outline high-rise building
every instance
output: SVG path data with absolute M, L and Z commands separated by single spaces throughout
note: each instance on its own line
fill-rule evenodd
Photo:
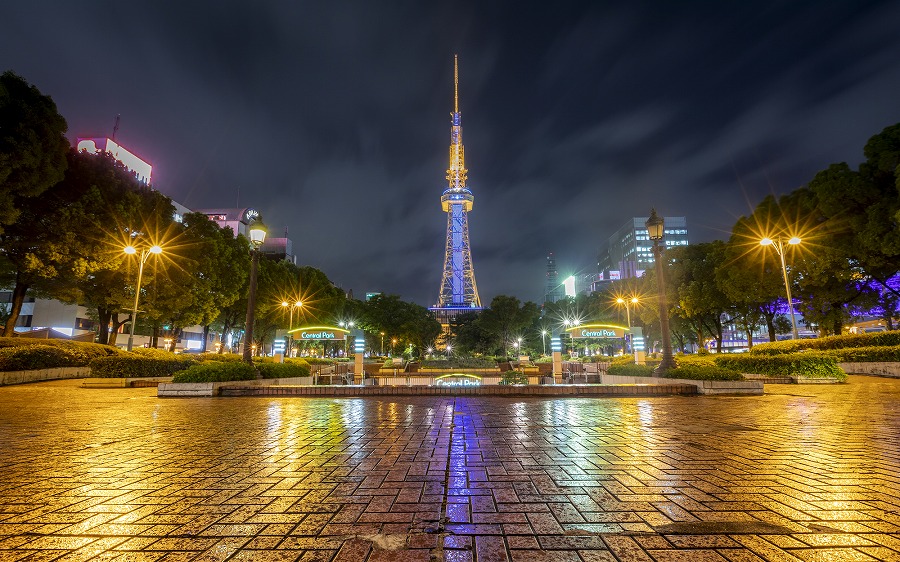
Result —
M 469 240 L 468 213 L 473 207 L 474 197 L 467 185 L 467 171 L 465 164 L 461 122 L 458 100 L 458 58 L 454 57 L 454 108 L 451 125 L 451 141 L 449 153 L 449 166 L 446 177 L 448 184 L 441 197 L 441 206 L 447 217 L 447 224 L 444 265 L 438 302 L 432 309 L 442 324 L 447 325 L 458 313 L 481 310 L 481 304 L 476 287 Z
M 650 239 L 645 224 L 649 217 L 634 217 L 609 238 L 607 248 L 600 253 L 598 261 L 598 281 L 612 281 L 642 276 L 645 270 L 654 265 L 653 243 Z M 664 243 L 666 248 L 688 245 L 688 231 L 685 217 L 664 217 Z
M 555 303 L 563 298 L 563 292 L 561 283 L 559 279 L 555 258 L 552 252 L 547 257 L 545 290 L 544 303 Z

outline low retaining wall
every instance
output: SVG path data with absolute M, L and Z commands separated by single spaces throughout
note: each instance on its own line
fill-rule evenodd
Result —
M 157 388 L 157 397 L 204 397 L 220 395 L 220 389 L 224 386 L 256 387 L 271 386 L 305 386 L 313 384 L 313 376 L 302 377 L 240 381 L 205 383 L 160 383 Z
M 33 370 L 0 372 L 0 386 L 52 380 L 64 379 L 83 378 L 90 375 L 90 367 L 85 366 L 83 367 L 67 367 Z
M 900 362 L 844 362 L 837 365 L 848 374 L 855 374 L 879 376 L 896 378 L 900 378 Z
M 83 380 L 81 386 L 84 388 L 120 388 L 157 386 L 158 384 L 171 382 L 172 376 L 166 377 L 136 377 L 132 378 L 116 377 L 90 377 Z
M 695 385 L 699 394 L 737 394 L 762 395 L 764 386 L 762 381 L 715 381 L 649 377 L 620 376 L 601 374 L 601 384 L 649 384 L 653 385 L 666 384 L 674 384 Z
M 520 385 L 460 386 L 266 386 L 221 385 L 218 389 L 220 396 L 281 396 L 326 397 L 459 396 L 557 397 L 613 397 L 694 395 L 698 392 L 695 385 L 668 382 L 660 385 L 635 384 L 613 385 Z

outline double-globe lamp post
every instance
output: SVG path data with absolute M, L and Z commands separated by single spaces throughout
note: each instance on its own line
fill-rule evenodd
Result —
M 142 276 L 144 265 L 151 255 L 158 255 L 162 253 L 162 248 L 158 245 L 154 245 L 140 250 L 140 260 L 137 281 L 135 288 L 135 295 L 133 308 L 131 318 L 131 323 L 129 336 L 127 346 L 127 351 L 132 351 L 133 347 L 134 333 L 138 308 L 139 298 L 142 280 Z M 133 245 L 129 245 L 124 248 L 125 253 L 131 255 L 136 255 L 138 251 Z
M 773 246 L 780 259 L 787 299 L 791 316 L 792 328 L 792 339 L 796 340 L 799 339 L 798 329 L 793 305 L 785 259 L 785 245 L 785 240 L 779 238 L 773 239 L 766 237 L 759 242 L 764 246 Z M 797 245 L 801 243 L 801 238 L 794 236 L 786 241 L 790 245 Z
M 651 209 L 651 214 L 645 224 L 649 238 L 654 242 L 653 249 L 657 280 L 661 336 L 663 348 L 663 359 L 653 373 L 663 376 L 668 370 L 677 367 L 672 352 L 666 294 L 664 267 L 662 258 L 663 250 L 661 242 L 664 237 L 664 219 L 658 216 L 655 209 Z
M 267 233 L 266 228 L 263 223 L 257 220 L 252 222 L 249 226 L 248 231 L 249 236 L 252 247 L 251 252 L 251 263 L 247 310 L 245 324 L 245 331 L 243 353 L 243 361 L 252 365 L 252 359 L 253 327 L 255 319 L 255 309 L 257 278 L 257 274 L 259 259 L 259 250 L 265 239 Z
M 290 357 L 292 356 L 293 339 L 293 335 L 290 333 L 293 328 L 293 313 L 294 309 L 302 307 L 303 301 L 297 300 L 294 304 L 284 301 L 281 303 L 282 307 L 290 307 L 289 320 L 289 332 L 288 337 L 287 356 Z
M 635 305 L 639 302 L 638 298 L 633 296 L 629 300 L 619 296 L 616 300 L 616 303 L 625 306 L 627 323 L 627 326 L 630 332 L 632 326 L 631 322 L 630 313 L 630 304 L 635 304 Z M 625 348 L 624 339 L 623 337 L 623 352 L 627 352 Z

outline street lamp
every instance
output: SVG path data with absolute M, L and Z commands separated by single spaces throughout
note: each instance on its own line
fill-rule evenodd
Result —
M 452 347 L 449 343 L 446 347 L 446 353 L 448 360 L 451 355 Z
M 385 334 L 384 332 L 380 332 L 381 338 L 381 355 L 383 358 L 384 354 L 384 338 Z
M 616 304 L 624 305 L 626 310 L 627 326 L 630 332 L 632 326 L 630 316 L 630 309 L 629 304 L 635 304 L 635 305 L 639 302 L 638 298 L 633 296 L 629 300 L 619 296 L 616 300 Z M 627 352 L 627 347 L 625 341 L 626 337 L 623 337 L 623 353 Z
M 127 350 L 132 351 L 137 312 L 144 265 L 151 255 L 158 255 L 162 253 L 162 248 L 156 244 L 150 247 L 140 250 L 140 258 L 139 269 L 135 291 L 135 296 L 131 319 L 130 331 L 127 346 Z M 136 255 L 138 250 L 133 245 L 129 245 L 124 248 L 125 253 L 131 255 Z
M 257 220 L 251 223 L 248 228 L 249 237 L 252 245 L 251 253 L 252 257 L 251 262 L 247 310 L 245 324 L 245 334 L 243 354 L 243 361 L 252 365 L 252 353 L 256 347 L 253 343 L 253 326 L 255 318 L 255 308 L 257 277 L 257 272 L 259 260 L 259 249 L 265 240 L 266 234 L 266 227 L 262 222 Z
M 654 370 L 654 374 L 664 375 L 668 370 L 677 367 L 672 353 L 666 295 L 664 267 L 662 261 L 663 248 L 660 242 L 664 236 L 664 219 L 656 214 L 655 209 L 651 209 L 651 214 L 645 224 L 649 238 L 654 242 L 653 249 L 657 279 L 661 334 L 663 347 L 663 357 L 658 367 Z
M 396 338 L 392 338 L 391 343 L 391 353 L 392 357 L 395 351 L 395 348 L 398 340 Z
M 290 307 L 289 322 L 288 344 L 287 351 L 287 356 L 290 357 L 292 356 L 292 346 L 293 336 L 290 332 L 293 328 L 293 314 L 294 308 L 302 307 L 302 301 L 298 300 L 292 304 L 285 301 L 281 302 L 282 307 Z
M 355 324 L 353 321 L 340 321 L 338 325 L 342 328 L 345 328 L 351 331 Z M 349 340 L 349 336 L 345 338 L 344 352 L 345 358 L 348 354 L 347 348 Z
M 543 351 L 543 355 L 546 356 L 546 339 L 547 331 L 542 329 L 541 333 L 542 337 Z
M 784 245 L 785 241 L 779 238 L 773 239 L 766 237 L 759 241 L 762 246 L 772 246 L 780 258 L 787 299 L 791 316 L 792 328 L 792 339 L 797 340 L 799 336 L 792 299 L 787 271 L 785 262 Z M 790 245 L 797 245 L 801 243 L 801 239 L 795 236 L 786 241 Z

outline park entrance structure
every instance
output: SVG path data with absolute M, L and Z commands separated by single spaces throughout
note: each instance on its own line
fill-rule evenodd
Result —
M 467 214 L 473 207 L 474 197 L 467 185 L 467 170 L 465 166 L 464 147 L 462 140 L 461 116 L 458 101 L 458 58 L 454 57 L 454 110 L 452 114 L 451 139 L 449 154 L 449 166 L 446 177 L 448 184 L 441 197 L 441 207 L 447 215 L 447 226 L 444 265 L 438 302 L 431 310 L 447 332 L 451 323 L 460 314 L 466 312 L 476 312 L 482 309 L 476 286 L 469 239 L 468 221 Z

